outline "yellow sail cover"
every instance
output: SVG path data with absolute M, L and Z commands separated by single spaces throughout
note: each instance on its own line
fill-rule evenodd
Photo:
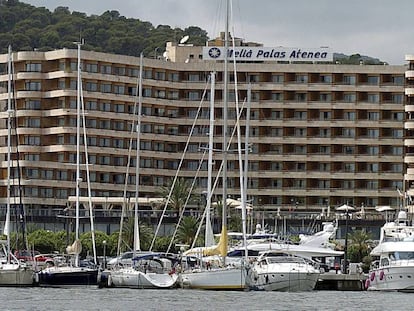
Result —
M 222 229 L 219 242 L 216 246 L 211 248 L 207 248 L 203 250 L 203 255 L 206 256 L 220 255 L 223 257 L 227 256 L 228 246 L 228 242 L 227 227 L 223 225 Z

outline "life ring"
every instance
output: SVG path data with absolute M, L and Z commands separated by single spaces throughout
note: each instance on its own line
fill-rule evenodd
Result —
M 385 275 L 384 271 L 382 271 L 384 270 L 380 271 L 380 275 L 379 276 L 380 280 L 383 280 Z
M 374 281 L 375 277 L 375 272 L 372 272 L 371 275 L 370 279 L 372 280 L 370 281 Z
M 368 279 L 366 279 L 365 284 L 365 289 L 368 289 L 370 286 L 370 280 Z

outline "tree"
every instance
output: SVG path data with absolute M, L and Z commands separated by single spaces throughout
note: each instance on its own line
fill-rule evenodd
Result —
M 169 201 L 167 206 L 172 210 L 176 211 L 180 216 L 182 209 L 186 206 L 184 206 L 188 196 L 191 187 L 187 180 L 183 178 L 178 178 L 176 182 Z M 171 190 L 173 180 L 171 180 L 168 186 L 162 187 L 160 191 L 160 194 L 166 201 Z M 199 195 L 194 194 L 192 193 L 189 199 L 189 204 L 195 204 L 199 202 Z
M 140 224 L 139 227 L 139 234 L 141 250 L 148 250 L 151 244 L 153 237 L 154 234 L 152 228 L 145 224 Z M 133 249 L 134 237 L 134 219 L 135 218 L 131 217 L 124 223 L 123 230 L 122 239 L 124 242 L 128 247 L 128 249 Z
M 179 243 L 185 244 L 191 246 L 195 238 L 199 224 L 199 220 L 194 217 L 190 216 L 186 217 L 183 217 L 182 221 L 181 222 L 177 231 L 176 241 Z
M 371 239 L 371 235 L 364 230 L 357 230 L 353 232 L 348 234 L 348 238 L 351 242 L 348 248 L 348 255 L 351 262 L 362 262 L 364 257 L 365 257 L 369 254 L 370 250 L 370 249 L 368 241 Z

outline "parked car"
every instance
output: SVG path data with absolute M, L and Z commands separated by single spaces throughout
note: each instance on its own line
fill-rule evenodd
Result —
M 16 250 L 14 253 L 15 257 L 19 260 L 27 262 L 31 262 L 35 261 L 38 263 L 44 263 L 50 257 L 43 255 L 39 253 L 41 252 L 32 250 L 31 251 L 27 250 Z

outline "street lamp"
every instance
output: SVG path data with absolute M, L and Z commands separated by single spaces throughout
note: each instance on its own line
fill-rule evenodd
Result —
M 154 50 L 154 59 L 157 59 L 157 52 L 158 52 L 160 48 L 158 47 L 157 46 Z
M 105 271 L 106 267 L 106 245 L 107 241 L 105 240 L 103 240 L 103 254 L 104 260 L 103 268 Z
M 345 238 L 344 255 L 344 259 L 343 272 L 346 273 L 347 273 L 347 261 L 348 241 L 348 226 L 349 212 L 355 210 L 353 207 L 346 204 L 345 204 L 336 209 L 338 210 L 336 211 L 344 211 L 346 216 L 345 221 Z

